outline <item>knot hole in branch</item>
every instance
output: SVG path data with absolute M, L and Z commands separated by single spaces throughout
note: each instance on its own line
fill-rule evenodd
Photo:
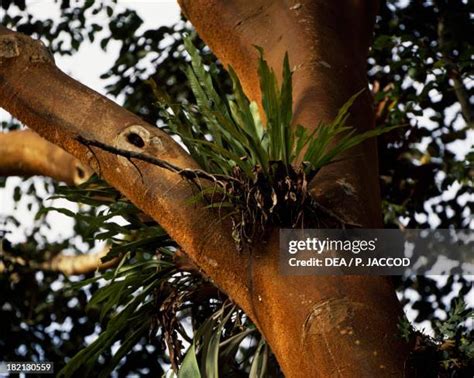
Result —
M 130 150 L 138 152 L 142 152 L 149 145 L 150 141 L 150 132 L 144 127 L 140 125 L 131 125 L 122 130 L 116 139 L 115 146 L 126 150 Z
M 87 181 L 93 173 L 91 169 L 88 167 L 79 162 L 76 162 L 74 167 L 75 169 L 73 180 L 75 185 L 79 185 L 83 183 L 88 182 Z
M 151 137 L 150 132 L 145 126 L 134 124 L 136 125 L 131 125 L 125 128 L 117 135 L 113 144 L 114 147 L 120 149 L 131 152 L 145 154 L 149 153 L 150 141 Z M 122 156 L 118 157 L 119 162 L 123 165 L 133 164 L 129 158 Z
M 145 145 L 145 143 L 142 137 L 139 135 L 133 132 L 132 132 L 128 134 L 126 138 L 129 143 L 139 148 L 143 148 Z

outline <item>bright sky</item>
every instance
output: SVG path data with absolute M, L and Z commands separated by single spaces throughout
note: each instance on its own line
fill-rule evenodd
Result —
M 87 43 L 83 43 L 78 53 L 71 56 L 61 56 L 55 57 L 57 65 L 64 71 L 82 83 L 105 95 L 104 87 L 106 82 L 98 77 L 107 71 L 115 61 L 118 54 L 118 42 L 111 41 L 107 52 L 102 51 L 99 45 L 100 38 L 97 38 L 93 44 Z M 143 30 L 157 28 L 163 25 L 171 25 L 177 22 L 180 17 L 180 10 L 176 1 L 172 0 L 146 0 L 136 1 L 118 0 L 117 13 L 126 8 L 133 9 L 137 12 L 144 22 L 138 32 L 139 33 Z M 37 0 L 27 2 L 32 13 L 41 18 L 52 17 L 59 17 L 58 6 L 54 4 L 54 0 Z M 104 25 L 108 20 L 106 14 L 102 13 Z M 99 24 L 102 19 L 98 19 Z

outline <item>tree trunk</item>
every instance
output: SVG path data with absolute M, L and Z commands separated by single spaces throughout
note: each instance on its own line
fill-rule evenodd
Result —
M 3 38 L 13 38 L 22 51 L 8 59 L 0 60 L 0 104 L 40 133 L 90 165 L 145 212 L 161 224 L 200 268 L 248 314 L 266 338 L 287 377 L 351 377 L 402 376 L 406 350 L 397 334 L 397 322 L 402 313 L 390 280 L 379 277 L 309 277 L 281 276 L 278 271 L 278 235 L 276 230 L 268 243 L 256 245 L 247 253 L 238 253 L 231 237 L 229 223 L 215 221 L 216 214 L 200 206 L 192 207 L 186 202 L 191 194 L 189 186 L 177 175 L 146 163 L 137 162 L 143 178 L 127 160 L 96 149 L 93 154 L 74 139 L 78 134 L 120 147 L 147 153 L 182 167 L 195 167 L 195 163 L 166 135 L 61 73 L 49 62 L 31 63 L 32 46 L 21 49 L 26 37 L 4 33 Z M 258 100 L 260 95 L 256 70 L 256 51 L 252 45 L 263 46 L 267 60 L 279 73 L 284 53 L 288 50 L 294 73 L 294 100 L 295 122 L 314 128 L 319 121 L 330 121 L 347 98 L 366 86 L 365 61 L 373 25 L 375 6 L 371 1 L 264 1 L 182 0 L 181 6 L 200 34 L 225 64 L 232 64 L 250 97 Z M 347 221 L 369 227 L 379 227 L 381 216 L 377 171 L 375 141 L 370 141 L 346 154 L 346 159 L 323 170 L 313 183 L 313 194 L 326 206 L 342 215 Z M 357 102 L 352 111 L 351 123 L 361 130 L 373 127 L 372 99 L 367 91 Z M 130 134 L 138 135 L 144 143 L 134 146 Z M 21 76 L 26 66 L 29 74 Z

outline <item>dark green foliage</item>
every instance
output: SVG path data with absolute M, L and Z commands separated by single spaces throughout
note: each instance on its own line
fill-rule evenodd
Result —
M 472 228 L 473 200 L 463 204 L 459 199 L 473 194 L 473 151 L 466 156 L 457 153 L 461 146 L 467 147 L 472 146 L 474 108 L 472 102 L 474 91 L 472 84 L 474 44 L 474 24 L 469 16 L 474 10 L 473 1 L 449 0 L 432 1 L 410 1 L 402 7 L 395 1 L 382 1 L 379 20 L 376 26 L 376 37 L 369 61 L 369 75 L 372 83 L 377 82 L 381 89 L 376 96 L 376 102 L 385 97 L 389 99 L 384 115 L 379 120 L 382 124 L 391 125 L 409 123 L 410 127 L 402 130 L 405 135 L 393 133 L 380 137 L 379 143 L 382 197 L 385 203 L 385 217 L 387 225 L 398 226 L 399 216 L 407 216 L 408 228 L 425 228 L 435 221 L 438 228 Z M 456 181 L 461 184 L 453 196 L 441 197 Z M 468 103 L 463 109 L 459 104 L 467 98 Z M 465 87 L 460 91 L 455 88 L 456 82 Z
M 77 52 L 83 42 L 87 40 L 93 42 L 97 33 L 103 29 L 103 26 L 98 24 L 107 13 L 111 5 L 115 4 L 116 0 L 86 1 L 76 1 L 62 0 L 58 1 L 61 9 L 60 20 L 56 23 L 49 19 L 38 19 L 25 8 L 25 1 L 11 0 L 2 0 L 1 4 L 5 11 L 2 17 L 2 25 L 7 26 L 15 26 L 16 30 L 20 32 L 37 38 L 41 38 L 48 43 L 48 47 L 54 54 L 67 55 L 71 55 Z M 11 16 L 12 12 L 16 16 Z
M 472 85 L 474 44 L 474 24 L 469 16 L 474 10 L 473 1 L 409 1 L 403 4 L 395 0 L 382 1 L 375 33 L 375 44 L 370 53 L 368 68 L 369 79 L 373 84 L 378 82 L 381 90 L 375 96 L 376 103 L 385 98 L 389 100 L 378 122 L 383 125 L 410 124 L 402 133 L 395 132 L 378 137 L 381 191 L 384 204 L 385 227 L 398 227 L 402 218 L 408 228 L 472 228 L 474 164 L 472 145 L 474 134 L 472 123 L 474 89 Z M 467 296 L 472 289 L 472 280 L 466 277 L 453 276 L 443 283 L 430 277 L 408 278 L 398 280 L 403 304 L 417 311 L 416 323 L 428 320 L 433 327 L 438 316 L 434 312 L 446 314 L 455 303 L 442 300 L 453 290 L 459 290 L 459 297 Z M 470 104 L 471 118 L 460 106 L 460 98 L 454 88 L 454 77 L 462 82 Z M 444 48 L 440 43 L 439 23 L 443 23 Z M 416 299 L 408 298 L 410 291 L 419 294 Z M 451 62 L 448 66 L 445 61 L 446 55 Z M 459 150 L 467 150 L 467 155 L 461 154 Z
M 419 331 L 415 331 L 407 320 L 403 319 L 400 323 L 399 327 L 401 332 L 401 336 L 407 341 L 412 343 L 413 349 L 407 365 L 407 369 L 414 372 L 417 376 L 438 377 L 466 377 L 474 371 L 474 331 L 472 328 L 472 323 L 474 319 L 474 309 L 467 309 L 465 304 L 461 301 L 457 301 L 449 313 L 445 321 L 437 321 L 434 330 L 434 336 L 432 337 L 426 335 Z
M 84 308 L 87 303 L 87 297 L 95 291 L 96 287 L 79 290 L 73 293 L 66 293 L 52 290 L 60 279 L 56 273 L 41 273 L 16 267 L 0 274 L 0 289 L 2 293 L 0 304 L 1 312 L 0 333 L 0 357 L 6 361 L 54 361 L 57 369 L 63 368 L 67 358 L 72 357 L 77 351 L 85 346 L 84 338 L 94 334 L 101 329 L 94 326 L 98 318 L 96 313 L 84 314 Z M 23 293 L 22 297 L 17 297 L 19 292 Z

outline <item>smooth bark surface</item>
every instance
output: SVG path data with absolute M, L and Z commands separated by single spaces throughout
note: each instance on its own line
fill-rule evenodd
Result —
M 406 353 L 396 327 L 401 310 L 390 281 L 377 277 L 282 277 L 278 271 L 278 234 L 265 244 L 255 245 L 252 251 L 239 254 L 232 239 L 229 224 L 220 222 L 216 214 L 198 205 L 190 205 L 191 188 L 178 175 L 143 162 L 136 162 L 136 166 L 125 159 L 94 148 L 89 149 L 74 140 L 77 134 L 122 148 L 146 153 L 184 168 L 197 166 L 170 137 L 66 76 L 55 67 L 41 48 L 26 37 L 2 31 L 0 45 L 13 47 L 0 53 L 0 105 L 51 141 L 65 149 L 89 165 L 164 227 L 196 264 L 252 318 L 270 344 L 286 376 L 291 377 L 345 377 L 402 376 Z M 263 47 L 270 63 L 279 73 L 284 53 L 289 51 L 291 64 L 295 68 L 294 99 L 295 121 L 310 127 L 332 119 L 342 104 L 353 94 L 367 85 L 365 74 L 365 60 L 371 34 L 375 6 L 370 2 L 357 1 L 341 2 L 306 1 L 302 2 L 272 1 L 192 1 L 182 1 L 182 7 L 200 34 L 223 62 L 235 68 L 248 94 L 255 99 L 259 99 L 255 44 Z M 350 222 L 369 227 L 379 227 L 381 215 L 377 173 L 375 142 L 371 141 L 347 154 L 347 159 L 322 171 L 313 184 L 318 199 Z M 373 126 L 372 100 L 367 92 L 353 108 L 352 124 L 362 130 Z
M 71 155 L 57 146 L 49 142 L 30 130 L 23 130 L 4 133 L 0 133 L 0 176 L 21 176 L 28 177 L 38 175 L 50 177 L 58 181 L 62 181 L 70 185 L 78 185 L 87 181 L 92 173 L 91 169 L 87 167 Z

